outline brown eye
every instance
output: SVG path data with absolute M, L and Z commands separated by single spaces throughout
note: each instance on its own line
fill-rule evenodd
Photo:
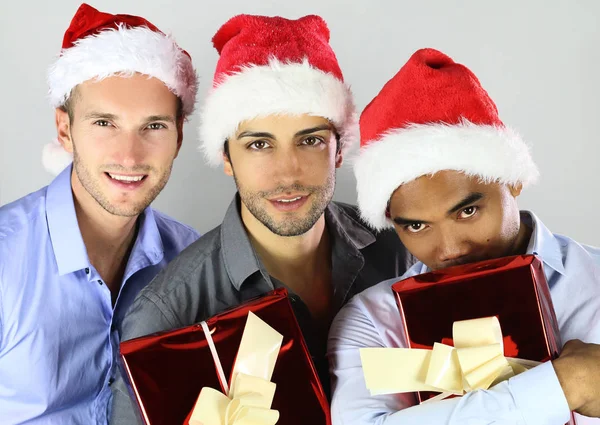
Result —
M 478 208 L 475 206 L 471 206 L 462 210 L 459 215 L 459 218 L 462 219 L 470 218 L 472 216 L 477 212 Z
M 422 223 L 411 223 L 405 227 L 406 230 L 411 233 L 417 233 L 422 231 L 425 227 L 426 226 Z
M 316 146 L 323 142 L 323 140 L 318 137 L 314 136 L 309 136 L 303 140 L 303 144 L 309 146 Z
M 262 140 L 259 140 L 252 142 L 249 146 L 250 149 L 255 150 L 263 150 L 268 148 L 269 147 L 270 147 L 268 143 L 266 141 Z

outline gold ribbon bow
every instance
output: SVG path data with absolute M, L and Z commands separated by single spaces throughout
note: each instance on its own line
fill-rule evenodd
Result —
M 442 393 L 426 401 L 440 400 L 451 395 L 462 395 L 466 392 L 488 388 L 539 364 L 533 361 L 504 357 L 503 339 L 500 325 L 496 316 L 455 322 L 453 326 L 454 347 L 435 342 L 433 349 L 379 348 L 368 348 L 360 349 L 360 353 L 366 385 L 372 395 L 422 391 L 432 391 Z
M 270 381 L 283 338 L 284 337 L 250 311 L 248 317 L 232 373 L 231 387 L 228 388 L 219 358 L 206 323 L 202 323 L 221 380 L 224 384 L 226 395 L 210 387 L 203 387 L 189 420 L 189 425 L 275 425 L 279 418 L 279 411 L 270 409 L 277 385 Z

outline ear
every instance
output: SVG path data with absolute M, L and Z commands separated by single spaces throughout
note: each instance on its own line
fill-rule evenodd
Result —
M 226 153 L 224 151 L 222 154 L 224 165 L 224 173 L 229 176 L 233 177 L 233 168 L 230 159 Z
M 177 147 L 175 155 L 176 159 L 178 155 L 182 145 L 183 137 L 183 129 L 184 119 L 182 116 L 177 122 L 177 135 L 178 133 L 177 142 Z
M 521 183 L 517 183 L 508 186 L 511 194 L 514 198 L 518 197 L 521 193 L 522 189 L 522 185 Z
M 336 168 L 340 168 L 341 167 L 343 162 L 343 157 L 342 150 L 340 147 L 336 153 L 335 162 L 335 166 Z
M 57 138 L 60 143 L 67 152 L 73 153 L 73 143 L 71 137 L 71 126 L 70 119 L 68 113 L 60 108 L 55 108 L 55 122 L 57 130 Z

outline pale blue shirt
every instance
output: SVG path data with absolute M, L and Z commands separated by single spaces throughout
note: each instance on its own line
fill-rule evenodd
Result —
M 148 208 L 140 215 L 138 235 L 128 261 L 118 299 L 113 310 L 110 292 L 89 260 L 78 225 L 70 181 L 71 167 L 68 167 L 47 187 L 0 208 L 0 424 L 44 424 L 77 425 L 104 424 L 108 422 L 111 394 L 110 386 L 115 376 L 119 351 L 119 328 L 127 309 L 139 291 L 184 248 L 199 237 L 193 229 Z
M 377 396 L 372 397 L 366 388 L 358 349 L 365 347 L 407 347 L 397 305 L 391 289 L 392 284 L 404 278 L 430 271 L 421 263 L 417 263 L 400 278 L 385 281 L 355 296 L 336 316 L 329 333 L 328 352 L 332 374 L 332 413 L 333 425 L 360 425 L 365 424 L 390 425 L 437 424 L 486 425 L 490 424 L 563 425 L 570 419 L 568 404 L 551 363 L 545 363 L 495 386 L 487 391 L 479 390 L 460 397 L 417 406 L 414 393 Z M 542 259 L 558 322 L 562 343 L 572 339 L 579 339 L 586 342 L 600 343 L 600 250 L 579 244 L 568 238 L 553 234 L 531 213 L 522 211 L 522 217 L 533 229 L 527 252 L 538 254 Z M 588 418 L 588 423 L 600 423 Z

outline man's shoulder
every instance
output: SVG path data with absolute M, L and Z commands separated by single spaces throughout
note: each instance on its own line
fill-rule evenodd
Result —
M 10 244 L 17 238 L 41 231 L 42 230 L 37 228 L 41 225 L 47 227 L 46 220 L 39 220 L 45 218 L 46 212 L 46 200 L 47 186 L 10 203 L 0 207 L 0 247 L 4 244 Z M 34 230 L 30 233 L 28 230 Z
M 358 207 L 354 205 L 338 202 L 333 202 L 339 212 L 346 215 L 354 225 L 362 231 L 370 233 L 374 241 L 361 250 L 366 260 L 375 264 L 390 264 L 390 262 L 396 262 L 398 266 L 397 270 L 402 272 L 415 263 L 416 259 L 408 252 L 393 229 L 386 229 L 378 231 L 370 227 L 361 217 Z
M 600 248 L 593 246 L 580 243 L 569 237 L 558 234 L 553 234 L 554 238 L 558 241 L 562 252 L 564 266 L 567 267 L 572 264 L 587 263 L 595 266 L 600 270 Z
M 382 298 L 386 298 L 389 296 L 393 298 L 392 290 L 391 287 L 396 283 L 408 278 L 419 274 L 422 272 L 423 264 L 418 262 L 412 266 L 403 274 L 400 276 L 391 278 L 383 281 L 365 290 L 356 296 L 362 303 L 373 304 L 375 307 Z
M 142 292 L 151 292 L 161 296 L 167 295 L 171 291 L 183 283 L 198 282 L 197 277 L 201 276 L 207 268 L 213 269 L 219 260 L 221 253 L 221 226 L 218 226 L 195 240 L 182 250 L 179 255 L 172 260 Z
M 355 205 L 337 201 L 333 201 L 332 204 L 347 215 L 356 220 L 359 222 L 363 223 L 361 219 L 360 218 L 360 212 L 357 206 Z
M 361 217 L 359 208 L 355 205 L 334 201 L 336 202 L 332 202 L 339 212 L 345 215 L 353 221 L 355 225 L 367 232 L 371 233 L 375 238 L 376 242 L 396 245 L 397 246 L 402 246 L 402 245 L 396 233 L 391 229 L 387 229 L 380 231 L 378 231 L 370 227 Z
M 172 241 L 183 244 L 187 247 L 189 245 L 200 237 L 199 233 L 193 228 L 155 209 L 152 209 L 153 214 L 162 239 Z

